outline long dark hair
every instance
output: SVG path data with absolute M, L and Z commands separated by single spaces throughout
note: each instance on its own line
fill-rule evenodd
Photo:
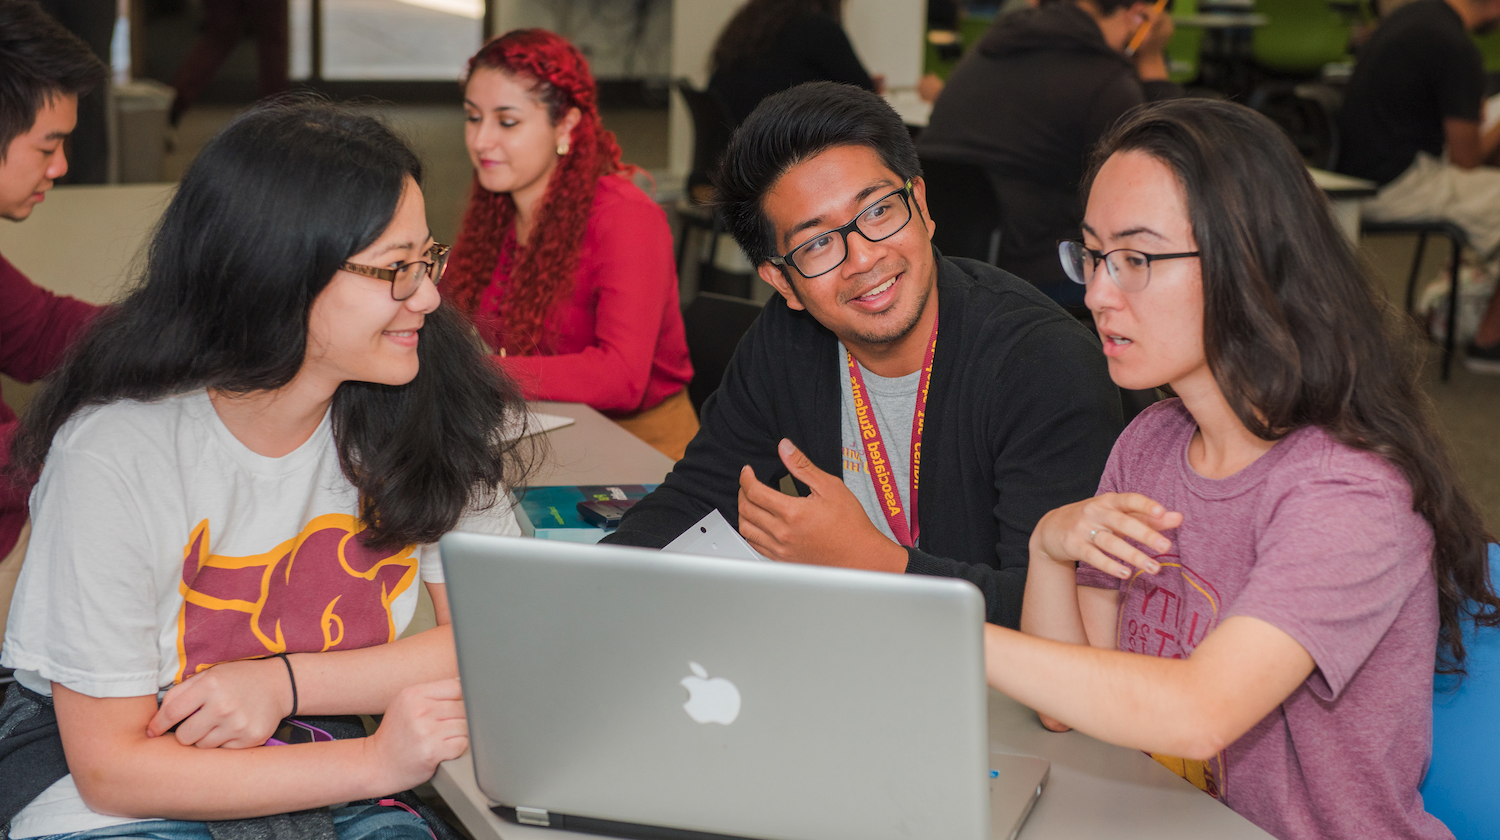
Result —
M 1490 581 L 1485 522 L 1463 485 L 1419 383 L 1420 359 L 1413 329 L 1372 286 L 1369 274 L 1289 140 L 1272 122 L 1252 109 L 1226 102 L 1186 99 L 1144 106 L 1131 113 L 1099 143 L 1082 186 L 1085 197 L 1103 162 L 1117 152 L 1140 151 L 1172 168 L 1183 189 L 1202 264 L 1205 357 L 1224 396 L 1244 426 L 1263 440 L 1278 440 L 1300 427 L 1317 426 L 1347 446 L 1375 453 L 1399 469 L 1410 486 L 1414 508 L 1434 530 L 1432 565 L 1438 588 L 1440 621 L 1438 671 L 1463 674 L 1465 655 L 1462 626 L 1466 618 L 1488 626 L 1500 625 L 1500 599 Z
M 212 140 L 191 165 L 151 239 L 142 276 L 129 296 L 100 316 L 32 403 L 12 449 L 12 472 L 25 481 L 39 475 L 56 431 L 80 409 L 121 400 L 150 400 L 204 388 L 235 394 L 280 388 L 290 382 L 304 363 L 311 306 L 343 262 L 379 238 L 392 219 L 408 176 L 420 182 L 421 165 L 411 150 L 385 126 L 370 116 L 317 100 L 293 97 L 258 106 L 233 121 Z M 454 527 L 463 511 L 492 505 L 502 484 L 519 484 L 529 464 L 505 424 L 524 422 L 524 404 L 517 387 L 494 368 L 465 317 L 444 304 L 426 317 L 418 349 L 419 373 L 401 387 L 348 380 L 336 390 L 331 408 L 333 432 L 343 472 L 359 493 L 365 541 L 376 548 L 431 542 Z
M 783 28 L 804 13 L 818 13 L 842 23 L 842 0 L 748 0 L 723 29 L 712 51 L 710 73 L 727 68 L 740 60 L 762 54 Z

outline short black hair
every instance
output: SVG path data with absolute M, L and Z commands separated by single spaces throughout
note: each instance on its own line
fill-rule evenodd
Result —
M 33 0 L 0 0 L 0 161 L 4 160 L 11 142 L 32 128 L 41 109 L 53 97 L 59 95 L 82 95 L 102 85 L 108 78 L 108 69 L 84 42 L 47 13 Z
M 734 134 L 712 179 L 716 194 L 716 204 L 730 232 L 755 266 L 778 255 L 774 230 L 763 209 L 763 198 L 790 168 L 832 147 L 851 145 L 868 147 L 877 153 L 885 165 L 903 181 L 920 177 L 921 169 L 911 136 L 897 112 L 880 96 L 856 86 L 829 82 L 809 82 L 765 98 Z

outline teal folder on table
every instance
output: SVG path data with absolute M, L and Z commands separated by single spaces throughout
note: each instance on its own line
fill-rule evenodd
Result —
M 659 484 L 632 484 L 634 485 L 542 486 L 524 488 L 516 493 L 519 502 L 515 510 L 523 534 L 536 538 L 588 543 L 597 543 L 610 531 L 584 521 L 577 511 L 577 503 L 588 501 L 620 501 L 641 499 L 654 490 Z

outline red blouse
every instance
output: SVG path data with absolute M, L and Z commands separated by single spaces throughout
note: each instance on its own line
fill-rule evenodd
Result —
M 571 298 L 559 304 L 546 321 L 546 334 L 538 355 L 497 357 L 500 366 L 519 383 L 528 399 L 582 402 L 606 414 L 620 415 L 651 408 L 684 388 L 693 376 L 680 308 L 672 235 L 663 209 L 624 176 L 600 177 L 583 240 Z M 500 310 L 516 250 L 513 230 L 502 245 L 492 283 L 481 293 L 477 321 L 483 338 L 493 347 L 499 347 Z

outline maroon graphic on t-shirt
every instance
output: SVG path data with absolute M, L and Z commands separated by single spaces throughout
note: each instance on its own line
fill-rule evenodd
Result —
M 178 682 L 220 662 L 263 657 L 276 653 L 355 649 L 393 641 L 396 633 L 390 605 L 416 579 L 418 562 L 412 545 L 392 551 L 371 550 L 357 537 L 363 526 L 353 515 L 331 514 L 314 517 L 298 535 L 257 556 L 233 557 L 210 554 L 209 520 L 198 524 L 185 547 L 180 592 L 184 599 L 178 622 Z

